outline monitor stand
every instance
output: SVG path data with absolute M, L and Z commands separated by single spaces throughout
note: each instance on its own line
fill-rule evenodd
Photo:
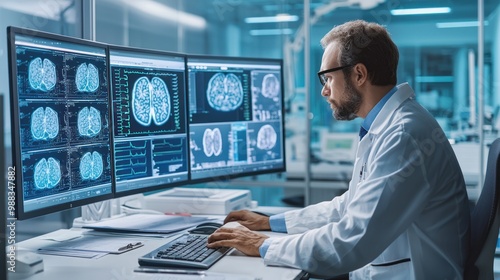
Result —
M 111 199 L 82 206 L 82 216 L 74 219 L 73 223 L 73 227 L 79 227 L 101 221 L 119 218 L 126 215 L 121 213 L 119 205 L 117 207 L 117 200 Z
M 73 223 L 73 227 L 79 227 L 101 221 L 119 218 L 123 217 L 131 213 L 122 210 L 122 205 L 132 202 L 138 206 L 136 208 L 140 209 L 142 206 L 143 194 L 134 194 L 136 195 L 131 195 L 99 202 L 82 206 L 82 216 L 74 219 Z

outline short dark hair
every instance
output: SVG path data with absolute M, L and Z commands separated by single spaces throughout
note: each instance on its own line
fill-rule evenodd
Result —
M 332 42 L 338 42 L 341 48 L 339 61 L 341 65 L 351 65 L 359 63 L 364 64 L 368 72 L 368 77 L 372 84 L 381 86 L 390 85 L 395 85 L 397 82 L 397 69 L 399 57 L 399 53 L 397 48 L 386 29 L 382 26 L 376 23 L 371 23 L 361 20 L 354 20 L 335 27 L 324 36 L 321 40 L 322 47 L 325 48 Z M 346 75 L 350 74 L 352 70 L 350 66 L 343 70 Z

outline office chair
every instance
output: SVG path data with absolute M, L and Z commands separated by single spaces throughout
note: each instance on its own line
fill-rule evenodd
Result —
M 500 186 L 500 137 L 492 143 L 488 154 L 487 169 L 484 184 L 479 198 L 472 212 L 471 219 L 471 230 L 470 249 L 467 261 L 465 266 L 464 279 L 468 280 L 485 279 L 494 279 L 493 268 L 494 257 L 499 231 L 500 219 L 499 208 Z

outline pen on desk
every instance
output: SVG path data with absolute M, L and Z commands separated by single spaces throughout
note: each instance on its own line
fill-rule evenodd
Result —
M 163 273 L 178 274 L 197 275 L 206 275 L 206 271 L 187 270 L 171 269 L 161 268 L 143 267 L 139 267 L 134 269 L 134 272 L 154 273 Z
M 118 251 L 123 251 L 125 250 L 134 248 L 138 246 L 142 245 L 142 242 L 137 242 L 135 243 L 130 243 L 126 245 L 119 248 Z

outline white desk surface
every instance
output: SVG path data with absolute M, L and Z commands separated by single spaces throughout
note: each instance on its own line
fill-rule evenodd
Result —
M 175 234 L 167 238 L 141 237 L 132 237 L 136 240 L 139 239 L 144 241 L 144 246 L 118 255 L 112 254 L 107 255 L 98 259 L 91 259 L 72 257 L 68 257 L 49 255 L 39 255 L 43 258 L 44 266 L 44 271 L 24 279 L 29 280 L 57 280 L 61 279 L 80 280 L 109 280 L 164 279 L 186 279 L 185 277 L 191 277 L 187 279 L 193 279 L 193 276 L 165 274 L 136 273 L 133 270 L 138 267 L 138 257 L 142 256 L 157 248 L 172 239 Z M 268 279 L 278 280 L 283 279 L 289 280 L 301 275 L 301 271 L 297 269 L 266 266 L 260 257 L 249 257 L 244 255 L 238 251 L 234 250 L 212 266 L 208 271 L 209 272 L 229 274 L 224 277 L 216 279 L 225 279 L 238 280 L 238 275 L 245 276 L 253 276 L 253 279 L 263 280 Z M 16 244 L 18 249 L 27 249 L 34 252 L 39 248 L 56 242 L 46 239 L 52 233 L 40 236 Z M 8 279 L 20 279 L 9 276 Z

